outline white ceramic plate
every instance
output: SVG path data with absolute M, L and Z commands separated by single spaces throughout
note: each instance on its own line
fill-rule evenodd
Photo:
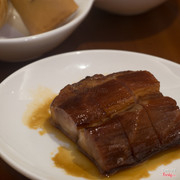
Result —
M 171 62 L 163 59 L 147 55 L 121 51 L 105 50 L 93 50 L 89 51 L 74 52 L 51 57 L 33 63 L 19 70 L 10 76 L 0 84 L 0 153 L 2 158 L 17 170 L 32 179 L 49 179 L 53 180 L 66 179 L 80 179 L 68 175 L 62 170 L 53 166 L 53 162 L 51 160 L 51 154 L 59 145 L 48 136 L 40 136 L 35 130 L 31 130 L 22 124 L 22 117 L 26 107 L 31 101 L 30 92 L 40 86 L 46 87 L 57 93 L 62 88 L 69 83 L 72 83 L 78 81 L 88 75 L 92 75 L 96 73 L 102 73 L 106 74 L 118 71 L 131 70 L 147 70 L 153 73 L 161 83 L 161 91 L 166 95 L 173 97 L 180 106 L 180 65 Z M 172 179 L 180 179 L 180 160 L 177 160 L 166 167 L 172 168 L 176 168 L 176 176 Z M 170 177 L 163 177 L 159 168 L 146 180 L 153 179 L 167 179 Z

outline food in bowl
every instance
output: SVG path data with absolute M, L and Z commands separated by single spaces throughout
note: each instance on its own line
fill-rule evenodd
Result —
M 24 23 L 28 29 L 31 35 L 38 34 L 54 29 L 64 22 L 68 17 L 76 11 L 78 7 L 74 0 L 52 0 L 54 1 L 48 0 L 42 0 L 44 1 L 38 0 L 33 0 L 23 1 L 15 0 L 11 0 L 12 3 L 15 8 L 20 15 Z
M 51 123 L 58 128 L 73 141 L 77 144 L 81 151 L 94 162 L 102 174 L 107 175 L 113 174 L 122 169 L 134 166 L 144 161 L 153 155 L 161 151 L 180 144 L 180 110 L 174 99 L 163 95 L 160 91 L 160 83 L 149 71 L 124 71 L 122 72 L 114 73 L 106 76 L 99 74 L 89 77 L 71 85 L 68 85 L 62 89 L 57 97 L 53 101 L 50 108 L 52 116 Z
M 42 33 L 35 35 L 30 35 L 27 30 L 22 21 L 17 15 L 18 14 L 14 7 L 13 10 L 10 14 L 10 19 L 13 21 L 7 22 L 4 26 L 0 28 L 0 51 L 1 57 L 0 55 L 0 60 L 7 61 L 15 62 L 31 60 L 39 57 L 61 44 L 66 38 L 70 36 L 73 32 L 81 23 L 88 14 L 93 4 L 94 0 L 74 0 L 78 7 L 76 11 L 71 15 L 60 25 L 56 28 L 52 30 Z M 15 20 L 13 18 L 15 14 Z
M 16 19 L 20 18 L 19 19 L 23 21 L 22 23 L 26 26 L 27 29 L 29 34 L 32 35 L 38 34 L 49 31 L 54 29 L 60 25 L 65 22 L 66 19 L 70 16 L 77 10 L 78 6 L 74 0 L 52 0 L 54 1 L 46 0 L 30 0 L 26 1 L 12 0 L 8 2 L 7 0 L 0 0 L 0 27 L 2 27 L 6 22 L 8 15 L 8 10 L 9 12 L 9 18 Z M 15 15 L 13 13 L 12 18 L 10 15 L 14 9 L 14 8 L 17 10 L 14 12 L 19 14 Z M 21 28 L 22 24 L 21 26 L 19 27 L 16 28 Z M 12 21 L 14 20 L 8 20 L 10 21 L 8 22 Z

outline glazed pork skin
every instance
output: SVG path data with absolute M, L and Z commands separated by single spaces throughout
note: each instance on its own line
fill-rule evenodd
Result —
M 114 73 L 106 76 L 99 74 L 91 77 L 87 77 L 79 82 L 71 85 L 68 85 L 60 91 L 59 95 L 55 98 L 50 107 L 52 115 L 51 123 L 58 128 L 72 140 L 77 144 L 81 151 L 91 159 L 96 165 L 102 174 L 107 175 L 115 173 L 121 169 L 133 166 L 145 160 L 156 153 L 180 143 L 180 111 L 175 101 L 169 97 L 165 97 L 159 92 L 160 84 L 152 74 L 146 71 L 126 71 L 124 72 Z
M 124 72 L 114 73 L 106 76 L 99 74 L 95 75 L 91 77 L 87 77 L 79 82 L 71 85 L 68 85 L 62 89 L 57 97 L 55 98 L 50 107 L 52 115 L 52 124 L 62 130 L 66 134 L 74 141 L 76 142 L 78 138 L 78 128 L 93 126 L 102 123 L 119 112 L 129 108 L 135 104 L 138 96 L 144 96 L 145 94 L 154 93 L 158 92 L 160 87 L 159 83 L 152 74 L 146 71 L 122 71 Z

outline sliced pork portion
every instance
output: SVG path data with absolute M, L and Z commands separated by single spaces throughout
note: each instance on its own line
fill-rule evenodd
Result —
M 81 149 L 81 151 L 87 155 L 97 166 L 99 168 L 100 172 L 104 174 L 108 173 L 112 173 L 116 172 L 119 168 L 119 167 L 123 167 L 131 165 L 135 163 L 135 160 L 132 153 L 131 146 L 130 148 L 128 139 L 120 122 L 119 119 L 114 118 L 110 121 L 112 122 L 108 121 L 103 124 L 99 126 L 86 128 L 80 130 L 79 138 L 77 143 Z
M 128 138 L 129 143 L 131 147 L 133 155 L 138 163 L 139 160 L 140 161 L 145 158 L 149 157 L 154 152 L 158 151 L 160 147 L 160 142 L 156 133 L 153 127 L 145 110 L 142 105 L 136 104 L 133 108 L 128 111 L 124 113 L 119 115 L 118 119 L 119 119 Z
M 180 112 L 179 108 L 176 103 L 176 101 L 169 97 L 160 96 L 158 97 L 152 98 L 144 100 L 140 102 L 144 107 L 155 130 L 163 147 L 167 147 L 175 144 L 176 143 L 180 144 Z
M 94 127 L 86 128 L 80 131 L 78 143 L 77 143 L 85 153 L 87 153 L 90 158 L 95 162 L 100 171 L 106 174 L 113 173 L 125 167 L 131 166 L 147 158 L 153 154 L 153 153 L 158 152 L 161 146 L 157 135 L 153 128 L 146 112 L 142 106 L 137 104 L 129 110 L 119 114 L 115 116 L 110 120 L 99 126 Z
M 144 71 L 123 71 L 125 72 L 114 73 L 106 76 L 99 74 L 91 77 L 87 77 L 79 82 L 71 85 L 68 85 L 60 91 L 59 95 L 55 98 L 50 107 L 52 115 L 51 123 L 58 128 L 77 144 L 80 150 L 94 162 L 102 174 L 108 175 L 116 172 L 121 169 L 136 165 L 156 153 L 175 145 L 180 144 L 180 111 L 175 101 L 169 97 L 164 97 L 160 91 L 160 83 L 150 72 Z

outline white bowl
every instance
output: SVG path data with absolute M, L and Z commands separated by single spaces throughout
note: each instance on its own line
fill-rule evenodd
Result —
M 94 1 L 95 0 L 75 0 L 79 7 L 78 9 L 73 16 L 71 16 L 65 24 L 51 31 L 36 35 L 29 36 L 27 35 L 27 31 L 20 20 L 15 21 L 14 25 L 6 25 L 2 28 L 0 30 L 0 60 L 13 62 L 30 60 L 39 56 L 49 51 L 57 46 L 67 38 L 75 29 L 82 21 L 86 16 L 91 8 Z M 15 11 L 12 13 L 16 13 Z
M 126 15 L 134 15 L 143 13 L 161 4 L 167 0 L 96 0 L 95 3 L 96 6 L 100 8 L 110 12 L 112 13 Z

